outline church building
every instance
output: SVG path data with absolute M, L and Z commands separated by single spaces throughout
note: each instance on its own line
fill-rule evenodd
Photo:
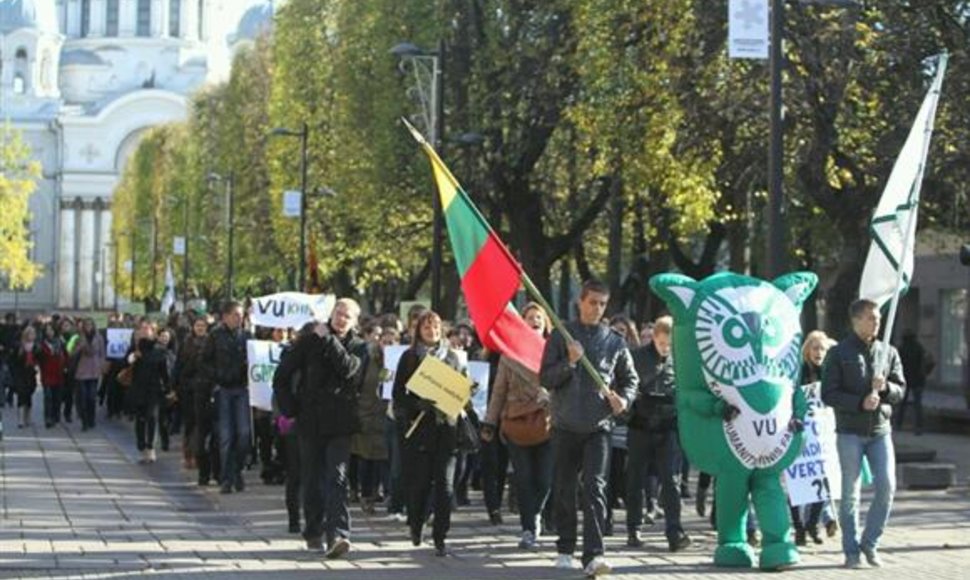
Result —
M 31 311 L 109 309 L 115 304 L 113 281 L 114 256 L 110 244 L 112 196 L 126 162 L 150 127 L 187 119 L 191 95 L 207 84 L 227 80 L 233 53 L 272 25 L 273 1 L 263 0 L 0 0 L 0 117 L 21 133 L 44 169 L 30 204 L 33 260 L 43 267 L 43 275 L 30 289 L 14 293 L 0 279 L 0 310 L 18 309 Z

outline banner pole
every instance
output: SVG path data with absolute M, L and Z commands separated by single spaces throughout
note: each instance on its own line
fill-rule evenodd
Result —
M 415 419 L 406 433 L 404 438 L 408 440 L 422 420 L 426 413 L 425 411 L 421 411 L 419 415 Z
M 521 277 L 523 284 L 531 297 L 543 307 L 552 321 L 554 325 L 569 343 L 575 340 L 565 327 L 564 323 L 558 316 L 536 287 L 527 274 L 523 272 Z M 589 374 L 600 388 L 604 395 L 608 393 L 609 389 L 602 377 L 596 370 L 589 359 L 584 353 L 580 360 L 583 367 Z

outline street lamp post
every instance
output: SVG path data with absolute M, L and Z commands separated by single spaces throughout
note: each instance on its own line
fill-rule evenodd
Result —
M 227 263 L 227 292 L 226 299 L 231 301 L 234 293 L 234 172 L 230 171 L 226 176 L 213 172 L 208 175 L 209 181 L 220 181 L 224 182 L 226 186 L 227 206 Z
M 783 162 L 782 95 L 783 55 L 782 49 L 784 29 L 784 0 L 772 0 L 770 34 L 771 41 L 770 52 L 770 138 L 768 168 L 769 178 L 768 214 L 766 244 L 766 278 L 772 279 L 782 274 L 785 269 L 785 261 L 783 198 Z
M 300 131 L 284 128 L 275 128 L 270 134 L 274 136 L 299 137 L 301 142 L 301 168 L 300 217 L 300 234 L 298 291 L 306 291 L 306 242 L 307 204 L 308 154 L 309 127 L 307 122 L 303 122 Z
M 183 233 L 184 237 L 183 250 L 183 312 L 187 312 L 188 308 L 189 284 L 189 215 L 190 197 L 186 189 L 183 202 L 184 203 L 183 212 Z
M 785 3 L 796 0 L 771 0 L 770 41 L 769 63 L 770 69 L 770 136 L 768 170 L 768 213 L 766 242 L 765 249 L 766 277 L 770 279 L 781 275 L 787 270 L 787 250 L 785 244 L 786 227 L 784 209 L 783 178 L 783 96 L 782 83 L 784 63 L 783 46 L 785 31 Z M 797 0 L 798 4 L 846 8 L 859 8 L 859 0 Z
M 394 46 L 389 52 L 400 59 L 401 70 L 406 74 L 409 67 L 415 84 L 409 91 L 416 95 L 420 105 L 424 128 L 432 144 L 436 149 L 440 148 L 443 135 L 444 117 L 443 96 L 444 82 L 443 67 L 445 56 L 445 45 L 443 41 L 439 41 L 437 50 L 425 50 L 410 42 L 403 42 Z M 431 300 L 432 310 L 440 311 L 441 287 L 443 212 L 439 195 L 433 194 L 433 235 L 431 269 Z
M 130 234 L 131 260 L 131 265 L 130 272 L 131 276 L 130 293 L 130 300 L 133 304 L 135 300 L 136 264 L 136 235 L 137 225 L 133 225 Z

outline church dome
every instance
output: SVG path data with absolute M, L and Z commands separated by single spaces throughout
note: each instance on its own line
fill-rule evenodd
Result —
M 1 0 L 0 5 L 0 33 L 7 34 L 23 28 L 35 29 L 41 32 L 58 33 L 59 29 L 57 21 L 55 0 Z
M 254 40 L 264 33 L 272 29 L 274 11 L 272 2 L 267 1 L 249 8 L 243 15 L 235 32 L 232 36 L 232 42 L 235 43 L 244 40 Z

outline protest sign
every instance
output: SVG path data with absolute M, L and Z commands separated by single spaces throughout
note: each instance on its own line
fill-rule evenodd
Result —
M 108 328 L 106 331 L 106 358 L 112 360 L 122 360 L 131 345 L 131 338 L 134 330 L 130 328 Z
M 381 391 L 382 399 L 388 401 L 392 399 L 393 385 L 400 359 L 404 352 L 408 349 L 408 345 L 392 345 L 383 347 L 384 372 L 385 379 L 382 384 Z
M 248 379 L 250 406 L 258 409 L 272 411 L 272 381 L 282 353 L 283 344 L 267 341 L 249 340 L 247 344 Z
M 328 321 L 335 304 L 335 297 L 329 294 L 313 295 L 295 292 L 284 292 L 255 298 L 250 316 L 252 323 L 261 327 L 285 329 L 289 328 L 300 329 L 306 324 L 315 320 L 320 321 Z
M 472 381 L 478 384 L 478 389 L 472 396 L 472 405 L 479 419 L 484 419 L 487 408 L 490 369 L 490 365 L 486 362 L 474 361 L 468 364 L 469 375 Z
M 837 500 L 841 498 L 841 472 L 836 444 L 835 419 L 833 410 L 822 402 L 819 395 L 820 382 L 801 387 L 806 390 L 809 409 L 805 422 L 803 450 L 794 463 L 785 470 L 784 475 L 791 504 L 797 506 L 833 499 Z
M 469 398 L 472 383 L 470 379 L 433 356 L 426 356 L 407 384 L 408 390 L 421 397 L 432 401 L 440 411 L 456 420 L 463 409 Z

